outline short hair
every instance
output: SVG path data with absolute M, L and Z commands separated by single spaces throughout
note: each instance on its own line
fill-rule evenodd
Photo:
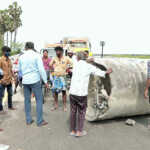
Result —
M 10 48 L 7 46 L 3 46 L 2 48 L 2 52 L 6 52 L 7 51 L 11 52 L 11 48 Z
M 62 51 L 63 52 L 64 51 L 62 47 L 61 46 L 57 46 L 56 48 L 55 46 L 55 51 Z
M 80 60 L 86 60 L 86 57 L 84 52 L 77 52 L 77 58 Z
M 83 51 L 86 52 L 88 55 L 89 53 L 89 51 L 87 50 Z
M 43 53 L 46 52 L 48 53 L 48 51 L 49 50 L 45 49 L 44 48 Z
M 30 49 L 34 50 L 34 43 L 32 42 L 26 42 L 25 47 L 25 49 Z

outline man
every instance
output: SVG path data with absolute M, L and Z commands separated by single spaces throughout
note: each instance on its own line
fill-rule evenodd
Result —
M 147 71 L 148 69 L 147 77 L 147 81 L 145 91 L 144 93 L 145 99 L 148 99 L 148 97 L 150 101 L 150 60 L 147 64 L 147 69 L 148 67 Z
M 68 65 L 67 72 L 69 79 L 73 78 L 72 77 L 72 73 L 73 63 L 72 63 Z M 72 60 L 74 56 L 74 55 L 73 51 L 69 50 L 67 54 L 70 60 L 71 63 L 72 61 Z M 70 85 L 69 86 L 70 88 Z
M 84 50 L 86 58 L 90 57 L 89 56 L 89 51 L 87 49 L 85 52 Z
M 90 75 L 93 74 L 103 77 L 105 77 L 105 74 L 109 74 L 112 73 L 112 69 L 108 69 L 108 71 L 106 72 L 102 71 L 94 66 L 85 61 L 86 59 L 85 53 L 84 52 L 80 52 L 78 53 L 77 54 L 77 60 L 74 60 L 73 65 L 73 74 L 71 82 L 70 91 L 69 90 L 70 96 L 70 108 L 71 114 L 70 123 L 71 131 L 70 135 L 79 137 L 83 136 L 87 134 L 85 130 L 84 132 L 83 129 L 85 117 L 87 105 L 88 87 Z M 76 120 L 78 122 L 76 126 Z M 78 121 L 76 119 L 77 116 L 78 120 Z
M 69 50 L 67 53 L 68 56 L 71 60 L 73 56 L 73 51 Z
M 52 89 L 54 94 L 54 108 L 52 108 L 52 111 L 57 109 L 58 107 L 58 93 L 62 92 L 62 97 L 64 106 L 64 110 L 65 112 L 67 111 L 66 102 L 67 97 L 66 93 L 66 89 L 67 87 L 65 79 L 66 77 L 66 72 L 68 65 L 72 63 L 68 57 L 63 56 L 63 52 L 64 52 L 62 47 L 56 47 L 55 49 L 57 57 L 53 58 L 50 64 L 50 66 L 54 68 L 54 76 L 53 85 Z
M 49 65 L 51 61 L 51 58 L 48 57 L 48 52 L 45 48 L 45 50 L 43 50 L 43 59 L 42 57 L 44 67 L 47 75 L 48 80 L 50 80 L 50 66 Z
M 26 52 L 20 57 L 19 62 L 19 71 L 21 72 L 22 76 L 22 83 L 24 87 L 25 108 L 26 120 L 27 125 L 31 125 L 34 121 L 32 120 L 31 113 L 31 97 L 32 91 L 34 94 L 36 99 L 36 103 L 37 121 L 37 126 L 44 126 L 48 124 L 48 123 L 44 121 L 43 116 L 43 101 L 42 90 L 40 80 L 42 78 L 44 82 L 46 87 L 48 87 L 46 73 L 44 69 L 42 60 L 39 54 L 34 51 L 34 44 L 31 42 L 27 42 L 25 46 Z
M 12 69 L 12 64 L 10 59 L 9 58 L 11 50 L 9 47 L 5 46 L 3 47 L 2 48 L 2 58 L 0 60 L 0 68 L 3 72 L 3 77 L 4 78 L 0 79 L 0 114 L 4 114 L 5 112 L 3 110 L 3 102 L 2 102 L 4 95 L 5 89 L 7 89 L 8 97 L 8 109 L 11 110 L 15 110 L 14 106 L 13 108 L 12 99 L 12 77 L 14 77 Z
M 19 84 L 18 75 L 18 64 L 19 62 L 18 57 L 15 62 L 13 64 L 13 72 L 15 76 L 15 85 L 14 94 L 18 93 L 17 92 L 17 88 Z

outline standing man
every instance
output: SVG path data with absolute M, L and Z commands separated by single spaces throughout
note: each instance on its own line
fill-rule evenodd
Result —
M 67 53 L 68 56 L 71 60 L 74 54 L 73 51 L 69 50 Z
M 42 90 L 40 80 L 40 78 L 42 78 L 44 82 L 46 87 L 48 87 L 46 73 L 44 69 L 42 60 L 39 54 L 34 51 L 34 44 L 31 42 L 27 42 L 25 46 L 25 48 L 26 52 L 20 57 L 19 62 L 19 71 L 21 72 L 23 80 L 22 81 L 24 88 L 25 107 L 26 121 L 27 125 L 31 125 L 34 121 L 32 120 L 31 113 L 31 97 L 32 91 L 34 94 L 36 99 L 36 103 L 37 121 L 37 125 L 40 126 L 44 126 L 48 124 L 48 123 L 44 121 L 43 116 L 43 101 Z
M 44 67 L 47 75 L 48 80 L 50 80 L 50 66 L 49 65 L 51 61 L 51 58 L 48 57 L 48 52 L 45 48 L 45 50 L 43 50 L 43 59 L 42 57 Z
M 66 92 L 67 87 L 66 82 L 66 72 L 68 65 L 72 63 L 68 57 L 63 56 L 63 53 L 64 51 L 62 47 L 56 47 L 55 49 L 57 57 L 53 58 L 50 64 L 50 66 L 54 68 L 54 76 L 53 85 L 52 89 L 54 94 L 54 108 L 52 108 L 52 111 L 57 109 L 58 107 L 58 93 L 62 92 L 62 97 L 64 106 L 64 110 L 65 112 L 67 111 L 66 102 L 67 97 Z
M 7 89 L 8 97 L 8 109 L 11 110 L 15 110 L 15 108 L 13 108 L 12 101 L 12 77 L 14 77 L 12 69 L 12 64 L 10 59 L 9 58 L 11 50 L 9 47 L 5 46 L 3 47 L 2 48 L 2 56 L 0 60 L 0 68 L 3 72 L 3 77 L 4 78 L 0 79 L 0 114 L 4 114 L 3 107 L 3 102 L 2 102 L 4 95 L 5 89 Z
M 85 117 L 87 105 L 88 87 L 90 75 L 93 74 L 103 77 L 105 77 L 105 74 L 109 74 L 112 73 L 112 69 L 108 69 L 106 72 L 102 71 L 94 66 L 93 66 L 85 61 L 86 60 L 86 56 L 84 52 L 80 52 L 78 53 L 77 54 L 77 61 L 74 61 L 73 64 L 73 74 L 71 82 L 70 91 L 69 90 L 70 96 L 70 110 L 71 114 L 70 121 L 71 132 L 70 135 L 80 137 L 85 135 L 88 133 L 85 131 L 83 131 L 83 129 Z M 76 127 L 76 121 L 78 122 Z M 77 121 L 76 119 L 77 117 Z
M 18 75 L 18 66 L 19 60 L 18 57 L 14 63 L 13 64 L 13 68 L 14 66 L 13 71 L 15 78 L 15 85 L 14 94 L 18 93 L 17 92 L 17 88 L 19 84 Z
M 145 90 L 144 94 L 146 100 L 147 99 L 149 98 L 150 100 L 150 60 L 147 64 L 147 69 L 148 67 L 147 72 L 147 81 Z

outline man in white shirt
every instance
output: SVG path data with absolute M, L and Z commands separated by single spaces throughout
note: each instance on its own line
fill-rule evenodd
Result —
M 77 54 L 77 59 L 76 61 L 74 57 L 73 60 L 73 74 L 71 82 L 70 91 L 69 90 L 70 96 L 70 103 L 71 107 L 70 108 L 71 114 L 70 123 L 71 131 L 70 135 L 79 137 L 83 136 L 87 134 L 85 130 L 84 132 L 83 129 L 85 117 L 87 105 L 88 87 L 90 75 L 93 74 L 103 77 L 105 77 L 106 74 L 108 74 L 112 73 L 112 69 L 108 69 L 106 72 L 101 70 L 90 64 L 85 61 L 86 58 L 85 53 L 81 52 L 80 52 L 78 53 Z M 78 120 L 77 127 L 76 125 L 76 116 Z M 78 114 L 78 116 L 76 115 Z M 78 110 L 78 113 L 77 112 Z

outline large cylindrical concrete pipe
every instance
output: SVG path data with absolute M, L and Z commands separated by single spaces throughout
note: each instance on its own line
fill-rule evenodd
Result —
M 150 114 L 150 106 L 149 101 L 144 99 L 144 91 L 146 83 L 147 77 L 147 61 L 145 60 L 137 60 L 117 59 L 99 59 L 92 65 L 94 65 L 103 70 L 105 70 L 109 68 L 113 68 L 113 73 L 109 76 L 107 75 L 105 79 L 94 75 L 91 75 L 90 79 L 89 88 L 88 103 L 88 107 L 86 115 L 86 119 L 89 121 L 93 121 L 100 120 L 109 119 L 117 117 L 131 116 L 138 115 Z

